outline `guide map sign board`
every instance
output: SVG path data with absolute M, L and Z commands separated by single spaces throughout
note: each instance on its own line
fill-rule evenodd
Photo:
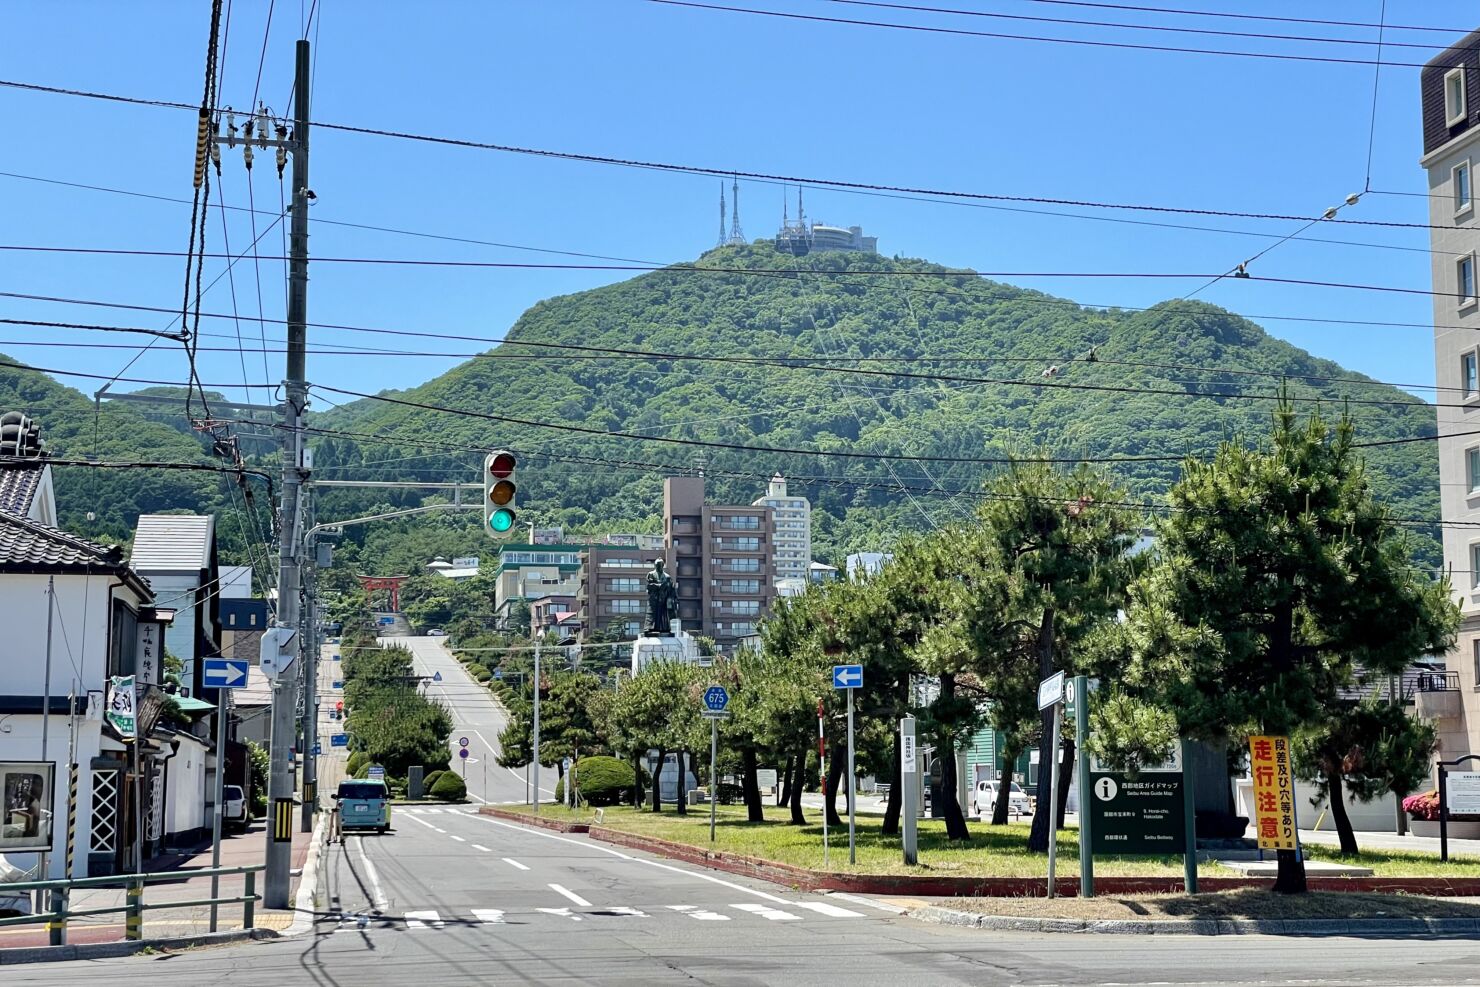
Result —
M 1163 764 L 1145 766 L 1135 773 L 1108 770 L 1097 758 L 1091 759 L 1090 772 L 1091 847 L 1094 854 L 1167 855 L 1184 853 L 1186 848 L 1185 799 L 1184 779 L 1180 758 L 1176 753 Z
M 1297 836 L 1290 742 L 1288 736 L 1251 736 L 1249 739 L 1255 815 L 1255 831 L 1260 849 L 1297 849 Z

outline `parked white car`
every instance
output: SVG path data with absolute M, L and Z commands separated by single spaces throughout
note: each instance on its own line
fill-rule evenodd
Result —
M 973 814 L 986 817 L 992 813 L 997 800 L 997 783 L 992 781 L 980 781 L 973 795 Z M 1033 814 L 1033 801 L 1017 782 L 1012 782 L 1008 797 L 1010 814 L 1019 816 Z
M 223 785 L 223 827 L 227 829 L 236 828 L 243 830 L 248 828 L 249 820 L 245 798 L 242 787 L 234 785 Z

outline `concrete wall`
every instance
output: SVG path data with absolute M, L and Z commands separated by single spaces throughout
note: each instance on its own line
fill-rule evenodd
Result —
M 163 836 L 168 841 L 174 838 L 191 838 L 207 825 L 206 806 L 207 749 L 204 743 L 189 735 L 182 734 L 173 740 L 177 747 L 176 753 L 166 761 L 165 806 Z

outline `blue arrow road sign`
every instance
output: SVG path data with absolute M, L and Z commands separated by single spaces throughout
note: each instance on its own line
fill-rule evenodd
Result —
M 203 686 L 210 688 L 226 688 L 230 689 L 241 688 L 247 684 L 250 662 L 244 659 L 207 658 L 203 662 Z
M 348 735 L 344 733 L 331 735 L 331 747 L 347 747 L 348 743 Z
M 863 680 L 863 672 L 861 664 L 833 666 L 833 688 L 838 689 L 852 689 L 861 687 Z
M 713 685 L 708 688 L 704 695 L 705 708 L 716 712 L 723 711 L 727 706 L 729 697 L 727 691 L 723 686 Z

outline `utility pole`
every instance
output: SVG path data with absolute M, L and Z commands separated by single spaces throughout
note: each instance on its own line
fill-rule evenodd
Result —
M 284 382 L 285 445 L 279 532 L 278 625 L 292 629 L 299 623 L 300 561 L 303 525 L 302 485 L 305 473 L 303 417 L 307 406 L 306 349 L 308 243 L 309 43 L 301 39 L 296 46 L 293 137 L 291 143 L 292 181 L 286 375 Z M 281 910 L 290 906 L 291 824 L 284 828 L 282 808 L 290 809 L 294 786 L 290 757 L 295 739 L 296 679 L 293 673 L 281 674 L 273 686 L 272 724 L 269 781 L 270 825 L 267 832 L 264 906 Z M 298 648 L 305 647 L 300 634 Z
M 318 740 L 317 693 L 318 663 L 320 652 L 317 635 L 317 576 L 316 541 L 313 535 L 315 514 L 310 488 L 305 491 L 306 534 L 302 544 L 304 600 L 300 618 L 299 636 L 302 644 L 303 702 L 301 729 L 303 748 L 302 806 L 300 828 L 301 832 L 311 832 L 317 807 L 317 756 L 315 752 Z
M 539 815 L 540 724 L 541 641 L 537 635 L 534 642 L 534 679 L 532 721 L 532 770 L 533 786 L 532 797 L 534 814 Z

